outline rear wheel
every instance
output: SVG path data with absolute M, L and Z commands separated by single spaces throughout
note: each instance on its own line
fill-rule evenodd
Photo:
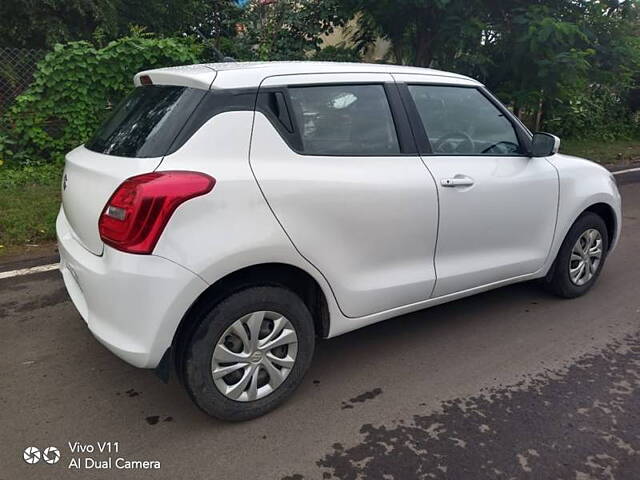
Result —
M 275 408 L 287 399 L 301 382 L 310 364 L 313 355 L 315 336 L 312 318 L 306 306 L 298 296 L 289 290 L 281 287 L 262 286 L 249 288 L 233 294 L 204 313 L 185 351 L 184 372 L 185 385 L 194 402 L 207 413 L 220 419 L 234 421 L 245 420 L 262 415 Z
M 566 298 L 572 298 L 580 296 L 587 292 L 593 285 L 597 279 L 603 267 L 608 249 L 608 234 L 606 225 L 602 218 L 593 212 L 586 212 L 578 218 L 569 231 L 562 245 L 551 270 L 546 279 L 546 285 L 548 290 L 557 295 Z

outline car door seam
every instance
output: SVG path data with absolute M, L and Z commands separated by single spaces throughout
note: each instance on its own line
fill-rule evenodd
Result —
M 559 214 L 560 206 L 561 192 L 561 188 L 560 173 L 557 167 L 545 157 L 544 160 L 554 169 L 556 176 L 557 189 L 556 216 L 554 224 L 554 230 L 551 241 L 549 245 L 548 252 L 544 262 L 540 269 L 537 270 L 536 273 L 540 272 L 548 263 L 550 258 L 553 253 L 553 247 L 556 241 L 556 237 L 558 229 Z
M 251 160 L 251 156 L 253 145 L 253 135 L 255 126 L 256 110 L 254 109 L 249 142 L 248 159 L 248 164 L 254 180 L 263 198 L 273 217 L 280 227 L 294 249 L 309 265 L 313 267 L 316 271 L 325 281 L 341 314 L 348 318 L 358 318 L 356 317 L 349 317 L 342 309 L 331 284 L 322 271 L 301 252 L 295 244 L 278 217 L 270 204 L 256 175 Z M 260 83 L 258 87 L 258 94 L 262 86 L 262 83 L 267 79 L 265 78 Z
M 432 288 L 427 299 L 431 299 L 436 288 L 438 280 L 436 261 L 437 250 L 440 230 L 440 216 L 441 212 L 440 207 L 440 194 L 436 179 L 426 163 L 421 153 L 419 147 L 417 154 L 421 162 L 429 174 L 434 184 L 436 195 L 437 211 L 436 234 L 432 258 L 432 262 L 434 271 L 434 280 Z M 400 95 L 401 102 L 405 111 L 412 135 L 414 139 L 414 144 L 419 145 L 416 136 L 415 128 L 418 128 L 412 122 L 404 99 L 402 95 Z M 405 85 L 407 84 L 404 82 L 398 82 L 393 73 L 391 75 L 398 89 L 398 83 Z

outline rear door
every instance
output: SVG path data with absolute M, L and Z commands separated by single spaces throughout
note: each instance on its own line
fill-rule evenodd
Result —
M 433 261 L 437 223 L 437 194 L 434 182 L 416 151 L 406 115 L 391 76 L 386 74 L 315 74 L 270 77 L 263 82 L 260 89 L 252 139 L 250 162 L 258 182 L 275 215 L 299 252 L 327 278 L 342 310 L 347 316 L 358 317 L 429 299 L 435 280 Z
M 127 178 L 152 171 L 159 165 L 164 155 L 171 150 L 174 140 L 195 108 L 207 91 L 180 86 L 153 85 L 137 87 L 114 111 L 110 117 L 84 146 L 78 147 L 66 156 L 62 185 L 62 207 L 76 239 L 88 250 L 97 255 L 102 254 L 103 246 L 98 229 L 99 217 L 106 203 L 117 187 Z
M 435 260 L 438 277 L 433 296 L 437 297 L 533 273 L 540 269 L 548 256 L 555 229 L 559 191 L 557 171 L 545 158 L 530 158 L 527 154 L 525 132 L 491 96 L 476 86 L 425 84 L 422 76 L 395 76 L 408 84 L 400 87 L 406 102 L 414 111 L 419 135 L 425 136 L 426 146 L 422 155 L 437 183 L 440 207 L 438 243 Z

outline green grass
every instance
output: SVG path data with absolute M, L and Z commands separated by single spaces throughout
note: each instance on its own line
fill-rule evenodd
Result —
M 45 167 L 31 167 L 24 169 L 12 169 L 0 167 L 0 256 L 15 252 L 28 245 L 49 243 L 55 240 L 55 220 L 60 204 L 59 167 L 47 166 Z
M 55 241 L 55 220 L 60 204 L 59 186 L 43 185 L 29 185 L 21 187 L 15 187 L 3 190 L 0 196 L 0 246 L 0 256 L 4 250 L 9 251 L 10 247 L 16 247 Z
M 626 140 L 619 140 L 611 142 L 606 142 L 591 139 L 585 140 L 568 139 L 561 141 L 560 152 L 586 158 L 600 163 L 609 165 L 618 164 L 623 165 L 632 163 L 635 161 L 640 161 L 640 139 Z

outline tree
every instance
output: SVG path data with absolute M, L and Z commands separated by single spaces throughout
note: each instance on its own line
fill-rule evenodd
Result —
M 148 31 L 153 33 L 167 36 L 178 35 L 190 31 L 191 27 L 203 22 L 209 13 L 216 10 L 216 6 L 228 3 L 223 0 L 114 0 L 117 16 L 116 30 L 118 35 L 126 35 L 132 25 L 142 26 Z
M 114 22 L 116 11 L 111 1 L 107 0 L 50 0 L 46 2 L 41 2 L 33 0 L 13 0 L 0 2 L 0 46 L 39 49 L 46 49 L 51 47 L 56 43 L 80 39 L 89 39 L 97 27 L 101 26 L 112 33 L 115 31 Z
M 244 32 L 238 39 L 253 58 L 261 60 L 286 60 L 305 59 L 309 53 L 319 52 L 322 41 L 322 35 L 331 33 L 336 26 L 342 26 L 349 17 L 344 15 L 345 11 L 338 0 L 279 0 L 275 2 L 252 2 L 245 10 L 241 20 Z
M 500 33 L 484 47 L 492 50 L 492 66 L 486 80 L 488 85 L 499 93 L 502 98 L 512 103 L 517 114 L 521 114 L 525 110 L 535 110 L 534 129 L 540 127 L 545 106 L 549 100 L 585 87 L 590 57 L 596 52 L 590 47 L 588 39 L 579 26 L 560 15 L 549 7 L 542 5 L 531 5 L 514 9 L 506 22 L 500 25 Z
M 590 125 L 588 116 L 597 112 L 602 122 L 609 116 L 621 116 L 620 106 L 628 99 L 628 105 L 640 104 L 640 95 L 632 88 L 640 79 L 640 37 L 638 0 L 384 0 L 373 2 L 362 0 L 345 0 L 344 4 L 358 19 L 359 29 L 354 37 L 357 46 L 362 47 L 379 36 L 390 40 L 394 62 L 459 72 L 481 80 L 535 128 L 540 128 L 548 120 L 571 117 L 578 105 L 593 102 L 588 109 L 581 109 L 581 115 L 585 120 L 577 130 L 585 131 Z M 560 126 L 569 124 L 560 120 L 554 124 Z
M 209 4 L 204 16 L 200 21 L 194 23 L 193 27 L 196 27 L 198 32 L 212 39 L 215 47 L 220 48 L 222 42 L 226 39 L 233 39 L 237 34 L 238 25 L 241 21 L 243 10 L 235 0 L 215 0 Z
M 238 35 L 244 11 L 235 0 L 214 0 L 208 2 L 204 13 L 190 26 L 189 31 L 198 35 L 204 42 L 207 49 L 205 56 L 213 61 L 219 61 L 225 57 L 231 57 L 239 60 L 251 58 L 251 52 L 247 50 L 247 45 L 238 41 Z
M 484 25 L 483 19 L 484 11 L 482 2 L 475 0 L 384 0 L 373 2 L 365 0 L 347 0 L 342 3 L 344 8 L 357 16 L 360 27 L 359 37 L 368 38 L 378 36 L 388 39 L 391 43 L 394 58 L 396 63 L 428 67 L 439 57 L 443 63 L 454 57 L 470 43 L 479 45 Z
M 40 49 L 50 49 L 57 43 L 79 40 L 92 40 L 97 31 L 105 42 L 128 34 L 132 25 L 144 27 L 149 31 L 164 35 L 174 35 L 183 33 L 203 19 L 211 6 L 220 3 L 215 0 L 49 0 L 45 2 L 33 0 L 12 0 L 0 2 L 0 46 Z
M 478 76 L 505 101 L 512 104 L 516 112 L 527 119 L 533 128 L 539 129 L 546 123 L 562 132 L 574 134 L 578 131 L 588 131 L 596 123 L 607 124 L 610 131 L 612 123 L 608 116 L 620 119 L 624 114 L 620 109 L 622 96 L 626 95 L 634 73 L 638 71 L 640 52 L 638 48 L 638 3 L 634 0 L 621 2 L 611 1 L 574 0 L 559 2 L 555 0 L 539 0 L 534 4 L 523 0 L 489 3 L 489 30 L 495 34 L 481 47 L 490 60 L 484 72 Z M 579 117 L 583 119 L 580 127 L 574 123 Z

